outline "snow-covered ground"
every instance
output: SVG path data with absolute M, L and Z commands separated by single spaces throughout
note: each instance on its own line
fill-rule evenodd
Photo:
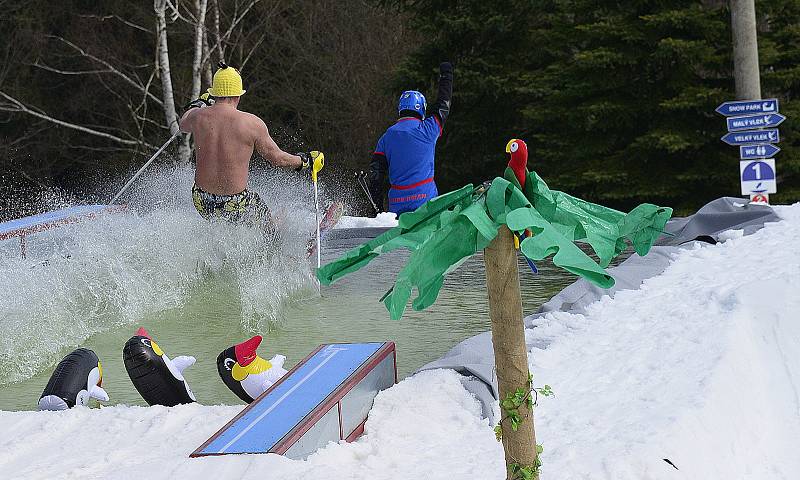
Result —
M 591 306 L 585 315 L 553 313 L 542 318 L 526 333 L 548 347 L 531 351 L 530 362 L 536 385 L 550 384 L 557 396 L 541 400 L 536 412 L 537 440 L 544 445 L 542 479 L 800 479 L 800 457 L 795 450 L 800 437 L 800 283 L 800 204 L 776 209 L 785 221 L 771 224 L 749 237 L 730 232 L 725 243 L 682 251 L 662 275 L 645 281 L 639 290 L 622 291 Z M 487 421 L 481 419 L 479 403 L 464 390 L 453 371 L 432 371 L 410 377 L 377 397 L 363 436 L 352 444 L 331 444 L 301 462 L 274 455 L 231 456 L 191 459 L 187 455 L 235 414 L 242 407 L 214 406 L 77 408 L 62 412 L 0 412 L 0 478 L 5 479 L 207 479 L 504 479 L 503 451 Z
M 373 218 L 367 217 L 361 217 L 343 216 L 339 221 L 334 228 L 354 228 L 377 227 L 392 227 L 397 226 L 397 217 L 394 213 L 388 212 L 383 212 Z

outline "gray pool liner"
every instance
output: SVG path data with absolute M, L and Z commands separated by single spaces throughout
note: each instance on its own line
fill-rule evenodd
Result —
M 693 248 L 698 242 L 717 243 L 721 233 L 730 230 L 743 230 L 743 235 L 749 235 L 760 229 L 766 223 L 780 220 L 770 206 L 750 204 L 742 198 L 724 197 L 710 202 L 689 217 L 672 219 L 666 224 L 665 233 L 644 258 L 634 254 L 617 266 L 607 269 L 617 281 L 612 289 L 601 289 L 580 278 L 549 300 L 535 313 L 524 319 L 526 328 L 532 328 L 533 320 L 550 312 L 559 311 L 573 313 L 584 313 L 587 306 L 605 295 L 614 296 L 617 291 L 636 289 L 647 279 L 660 274 L 665 270 L 676 252 L 684 248 Z M 483 416 L 494 422 L 494 410 L 499 398 L 495 371 L 491 332 L 484 332 L 460 342 L 440 358 L 423 366 L 415 372 L 436 369 L 451 369 L 462 375 L 461 382 L 481 403 Z M 528 344 L 528 349 L 542 345 Z

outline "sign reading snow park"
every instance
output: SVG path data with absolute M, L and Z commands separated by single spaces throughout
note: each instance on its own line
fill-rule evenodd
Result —
M 741 194 L 746 195 L 777 193 L 776 183 L 775 164 L 775 159 L 761 159 L 759 160 L 746 160 L 740 161 Z
M 778 129 L 764 129 L 760 130 L 749 130 L 729 133 L 720 138 L 721 140 L 730 145 L 752 145 L 768 143 L 776 143 L 780 142 L 779 132 Z
M 715 111 L 720 114 L 726 116 L 765 113 L 777 113 L 779 108 L 778 99 L 765 99 L 763 100 L 733 101 L 722 103 Z
M 775 112 L 775 114 L 763 114 L 729 117 L 726 119 L 727 123 L 727 128 L 729 132 L 734 132 L 756 128 L 773 127 L 782 123 L 787 118 L 784 116 Z
M 774 145 L 767 144 L 758 145 L 740 146 L 740 159 L 771 158 L 780 151 L 780 148 Z

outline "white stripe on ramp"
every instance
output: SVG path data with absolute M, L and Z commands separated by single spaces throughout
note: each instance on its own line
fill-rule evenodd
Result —
M 225 453 L 225 451 L 240 439 L 260 421 L 292 393 L 313 375 L 332 358 L 337 353 L 346 349 L 338 348 L 329 348 L 330 354 L 317 366 L 284 394 L 272 405 L 265 411 L 255 419 L 237 435 L 217 452 L 220 454 Z

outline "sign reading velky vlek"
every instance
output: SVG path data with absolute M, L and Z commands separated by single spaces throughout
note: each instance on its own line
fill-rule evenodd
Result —
M 760 159 L 758 160 L 744 160 L 740 161 L 741 194 L 748 195 L 777 193 L 775 159 Z
M 776 143 L 780 142 L 780 138 L 778 129 L 763 129 L 761 130 L 748 130 L 736 132 L 731 132 L 721 137 L 721 140 L 730 145 L 751 145 L 769 143 Z
M 721 115 L 728 116 L 769 113 L 777 113 L 779 109 L 778 99 L 771 99 L 737 101 L 723 102 L 715 111 Z

